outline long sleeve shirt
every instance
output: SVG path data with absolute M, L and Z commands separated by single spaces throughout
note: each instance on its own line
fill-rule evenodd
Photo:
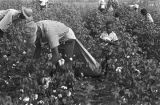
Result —
M 152 18 L 151 14 L 147 13 L 146 18 L 146 20 L 152 23 L 154 22 L 153 18 Z
M 102 40 L 117 41 L 118 39 L 118 38 L 116 34 L 115 32 L 114 34 L 113 30 L 109 35 L 107 32 L 103 32 L 100 37 Z
M 20 12 L 20 11 L 13 9 L 9 9 L 5 10 L 0 10 L 0 29 L 3 31 L 7 31 L 5 30 L 9 28 L 8 27 L 12 24 L 14 20 L 15 20 L 19 17 L 17 17 Z
M 29 34 L 28 35 L 32 36 L 29 38 L 32 43 L 34 43 L 36 39 L 37 29 L 36 27 L 40 27 L 42 36 L 41 39 L 42 43 L 49 43 L 49 44 L 51 48 L 55 48 L 55 47 L 59 46 L 60 42 L 64 42 L 70 39 L 76 39 L 74 32 L 69 27 L 62 23 L 57 21 L 47 20 L 41 20 L 43 21 L 35 22 L 37 23 L 32 22 L 27 25 L 26 26 L 26 31 L 28 32 L 25 32 Z

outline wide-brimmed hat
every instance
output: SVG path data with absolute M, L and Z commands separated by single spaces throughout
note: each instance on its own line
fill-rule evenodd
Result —
M 137 9 L 140 7 L 138 6 L 140 5 L 136 4 L 133 6 Z
M 33 12 L 31 8 L 22 7 L 22 12 L 25 17 L 27 20 L 31 18 L 32 18 Z

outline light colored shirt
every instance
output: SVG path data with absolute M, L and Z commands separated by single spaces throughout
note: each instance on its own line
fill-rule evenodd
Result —
M 147 13 L 146 17 L 147 21 L 151 22 L 152 24 L 154 21 L 152 17 L 151 14 Z
M 99 5 L 106 5 L 106 4 L 105 0 L 99 0 Z
M 59 46 L 60 42 L 64 42 L 70 39 L 76 39 L 74 32 L 69 27 L 62 23 L 57 21 L 47 20 L 43 20 L 35 23 L 34 22 L 30 22 L 30 24 L 27 24 L 25 28 L 26 32 L 27 30 L 29 31 L 24 33 L 28 33 L 28 36 L 30 33 L 30 38 L 29 38 L 31 43 L 33 44 L 35 42 L 36 38 L 35 36 L 38 36 L 36 35 L 37 27 L 37 26 L 40 27 L 42 34 L 42 43 L 48 43 L 48 41 L 51 48 L 55 48 L 55 47 Z
M 38 0 L 41 1 L 40 5 L 43 6 L 47 5 L 48 0 Z
M 8 30 L 8 28 L 12 23 L 12 22 L 18 18 L 19 17 L 17 17 L 20 12 L 20 11 L 13 9 L 9 9 L 5 10 L 0 10 L 0 29 L 4 31 L 6 31 L 7 28 Z
M 133 4 L 135 5 L 129 5 L 129 8 L 133 10 L 134 9 L 138 9 L 139 7 L 139 5 L 137 4 Z
M 16 16 L 19 12 L 20 14 L 20 11 L 13 9 L 8 9 L 6 10 L 0 10 L 0 20 L 8 13 L 12 14 L 12 16 Z
M 118 38 L 116 34 L 115 32 L 114 34 L 113 30 L 109 35 L 107 32 L 103 32 L 100 37 L 102 40 L 117 41 L 118 39 Z

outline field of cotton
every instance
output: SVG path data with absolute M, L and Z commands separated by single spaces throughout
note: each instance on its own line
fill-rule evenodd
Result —
M 99 43 L 99 35 L 103 32 L 105 24 L 104 23 L 115 18 L 109 13 L 101 13 L 97 8 L 97 4 L 87 3 L 69 3 L 57 2 L 49 5 L 48 9 L 40 12 L 39 6 L 36 1 L 26 2 L 21 2 L 21 0 L 5 0 L 0 2 L 0 10 L 11 8 L 21 10 L 22 5 L 33 9 L 34 14 L 33 16 L 35 21 L 46 19 L 61 21 L 73 29 L 77 37 L 87 49 L 96 59 L 100 63 L 104 60 L 107 55 L 108 59 L 103 63 L 107 66 L 97 76 L 96 72 L 92 72 L 81 62 L 76 59 L 73 65 L 74 70 L 60 70 L 54 71 L 53 78 L 48 75 L 53 68 L 52 63 L 48 62 L 49 56 L 49 50 L 47 46 L 42 49 L 43 53 L 40 59 L 36 61 L 32 59 L 34 48 L 28 48 L 26 45 L 26 37 L 23 31 L 25 20 L 14 24 L 9 28 L 0 42 L 0 104 L 3 105 L 160 105 L 160 22 L 159 13 L 156 9 L 147 7 L 154 20 L 154 24 L 143 21 L 143 17 L 141 16 L 140 11 L 137 13 L 128 9 L 127 4 L 121 4 L 118 10 L 120 14 L 120 22 L 115 22 L 113 26 L 114 30 L 119 38 L 119 46 L 103 46 L 103 43 Z M 142 7 L 146 7 L 146 5 L 141 4 Z M 107 75 L 103 75 L 105 71 Z

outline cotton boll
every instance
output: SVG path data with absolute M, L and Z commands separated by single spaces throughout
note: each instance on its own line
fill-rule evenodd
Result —
M 25 97 L 23 100 L 25 102 L 27 102 L 31 99 L 29 97 Z
M 26 53 L 26 51 L 23 51 L 24 56 Z
M 115 71 L 120 73 L 122 69 L 122 67 L 118 67 L 115 69 L 117 70 Z

